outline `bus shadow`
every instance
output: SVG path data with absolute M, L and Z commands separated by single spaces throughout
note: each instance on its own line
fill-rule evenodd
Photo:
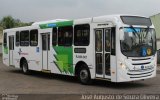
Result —
M 92 84 L 90 84 L 90 86 L 103 87 L 105 87 L 115 89 L 120 89 L 139 88 L 148 87 L 148 85 L 143 83 L 143 81 L 139 82 L 140 81 L 132 82 L 128 82 L 116 83 L 108 81 L 100 80 L 93 80 Z M 29 76 L 44 79 L 52 79 L 61 81 L 69 83 L 71 83 L 71 82 L 76 84 L 80 84 L 77 78 L 77 77 L 70 76 L 64 75 L 55 74 L 47 73 L 39 72 L 35 71 L 31 71 L 29 75 L 26 76 Z M 10 72 L 18 74 L 20 74 L 24 75 L 21 70 L 10 70 Z
M 127 89 L 133 88 L 137 88 L 148 87 L 148 85 L 141 82 L 141 84 L 139 81 L 131 82 L 126 82 L 116 83 L 108 81 L 98 80 L 94 80 L 94 82 L 92 84 L 93 86 L 104 87 L 115 89 L 125 89 L 129 88 Z
M 32 77 L 43 79 L 51 79 L 63 81 L 70 83 L 68 82 L 78 83 L 78 79 L 77 81 L 76 77 L 64 75 L 50 73 L 46 73 L 35 71 L 30 71 L 30 73 L 26 75 L 27 74 L 22 74 L 24 73 L 20 70 L 10 70 L 10 72 L 18 74 L 20 74 Z

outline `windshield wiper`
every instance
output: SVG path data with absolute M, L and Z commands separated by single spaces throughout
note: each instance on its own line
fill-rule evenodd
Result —
M 130 27 L 134 32 L 133 33 L 136 37 L 136 33 L 139 39 L 139 44 L 140 42 L 140 36 L 136 30 L 131 24 Z
M 148 34 L 150 27 L 148 26 L 146 30 L 146 34 L 145 39 Z

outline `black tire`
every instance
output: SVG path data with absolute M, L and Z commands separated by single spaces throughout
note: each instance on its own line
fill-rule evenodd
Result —
M 80 68 L 80 70 L 78 72 L 78 78 L 81 83 L 81 84 L 88 85 L 92 83 L 89 70 L 85 67 L 84 67 Z
M 26 60 L 24 60 L 22 64 L 22 72 L 25 74 L 29 74 L 28 64 Z

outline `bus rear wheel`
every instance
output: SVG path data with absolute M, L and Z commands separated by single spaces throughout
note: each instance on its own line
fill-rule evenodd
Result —
M 78 76 L 80 82 L 85 85 L 91 84 L 91 79 L 89 71 L 86 67 L 82 67 L 79 71 Z
M 22 70 L 24 74 L 29 74 L 28 64 L 26 60 L 24 60 L 22 64 Z

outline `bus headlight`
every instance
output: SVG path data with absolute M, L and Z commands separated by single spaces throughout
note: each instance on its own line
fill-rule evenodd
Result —
M 126 69 L 126 65 L 122 63 L 120 63 L 120 67 L 123 69 Z

